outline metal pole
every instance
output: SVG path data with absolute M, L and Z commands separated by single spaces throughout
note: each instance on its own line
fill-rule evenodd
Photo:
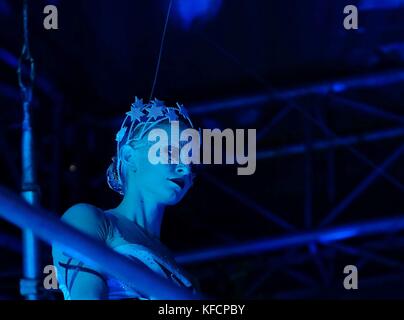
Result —
M 39 202 L 39 188 L 36 184 L 36 179 L 34 159 L 33 136 L 30 124 L 29 103 L 24 103 L 24 118 L 22 132 L 22 143 L 21 147 L 22 157 L 22 185 L 21 196 L 29 203 L 34 206 L 37 206 Z M 39 259 L 39 244 L 31 229 L 23 229 L 23 278 L 20 283 L 20 292 L 29 300 L 37 300 L 38 296 L 37 287 L 39 283 L 38 277 L 40 272 L 39 267 L 40 263 Z
M 31 124 L 30 110 L 34 80 L 35 79 L 34 62 L 29 49 L 28 16 L 28 0 L 24 0 L 23 5 L 23 30 L 24 40 L 17 71 L 19 83 L 23 101 L 23 111 L 22 134 L 21 150 L 22 156 L 22 176 L 21 195 L 29 204 L 37 206 L 39 197 L 39 188 L 36 183 L 36 179 L 34 159 L 33 136 Z M 27 300 L 38 300 L 39 273 L 39 244 L 33 233 L 29 228 L 23 229 L 23 278 L 20 283 L 20 292 Z M 23 74 L 23 66 L 25 62 L 28 66 L 28 79 L 24 83 Z
M 21 228 L 29 228 L 37 236 L 50 244 L 56 245 L 67 254 L 72 256 L 86 263 L 99 268 L 111 276 L 123 281 L 129 286 L 154 299 L 199 299 L 203 297 L 198 294 L 192 294 L 190 290 L 173 284 L 173 283 L 156 274 L 141 263 L 137 263 L 111 249 L 104 244 L 100 242 L 64 223 L 55 215 L 38 207 L 34 207 L 19 198 L 17 195 L 0 186 L 0 217 L 16 225 Z

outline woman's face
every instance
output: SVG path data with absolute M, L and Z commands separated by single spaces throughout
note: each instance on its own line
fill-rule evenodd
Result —
M 180 164 L 152 164 L 148 157 L 149 150 L 153 142 L 148 142 L 148 134 L 146 133 L 142 140 L 133 143 L 133 160 L 136 166 L 136 172 L 131 173 L 128 183 L 132 183 L 141 191 L 144 196 L 150 196 L 152 200 L 164 205 L 173 205 L 181 201 L 192 185 L 193 175 L 190 165 Z M 163 123 L 153 127 L 165 130 L 169 138 L 170 136 L 170 124 Z M 162 151 L 165 153 L 159 156 L 168 156 L 170 152 L 169 146 Z M 180 122 L 180 132 L 188 128 L 184 124 Z

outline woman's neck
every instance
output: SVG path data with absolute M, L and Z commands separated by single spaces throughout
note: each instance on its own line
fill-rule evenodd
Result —
M 165 207 L 163 205 L 159 205 L 152 199 L 140 194 L 139 192 L 128 190 L 123 199 L 121 203 L 116 208 L 111 211 L 123 216 L 135 223 L 144 229 L 144 231 L 150 235 L 159 239 L 162 221 Z

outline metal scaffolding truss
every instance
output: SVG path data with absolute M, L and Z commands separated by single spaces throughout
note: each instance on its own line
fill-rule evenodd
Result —
M 273 297 L 299 297 L 308 295 L 307 290 L 314 292 L 318 289 L 306 289 L 317 284 L 307 273 L 299 269 L 301 265 L 314 263 L 324 282 L 332 282 L 324 265 L 324 259 L 334 259 L 328 250 L 333 249 L 346 255 L 361 258 L 357 261 L 364 264 L 372 261 L 390 268 L 394 271 L 402 271 L 397 275 L 402 276 L 403 262 L 387 257 L 376 252 L 386 247 L 385 239 L 378 240 L 374 245 L 367 243 L 359 247 L 343 245 L 341 241 L 373 235 L 392 235 L 393 240 L 404 244 L 398 233 L 404 229 L 404 212 L 396 212 L 396 216 L 339 225 L 333 225 L 335 219 L 344 213 L 348 207 L 378 179 L 384 179 L 402 194 L 404 190 L 403 181 L 389 173 L 388 169 L 402 159 L 404 151 L 403 137 L 404 133 L 404 116 L 364 102 L 342 97 L 341 94 L 347 91 L 368 88 L 376 89 L 393 85 L 401 85 L 404 81 L 404 69 L 341 79 L 285 90 L 272 90 L 252 95 L 191 105 L 189 114 L 201 118 L 214 115 L 226 110 L 244 110 L 248 108 L 270 108 L 270 104 L 275 101 L 284 101 L 285 105 L 271 120 L 267 125 L 257 132 L 257 140 L 263 140 L 282 121 L 287 121 L 288 115 L 293 111 L 298 112 L 308 127 L 314 126 L 323 132 L 324 138 L 315 140 L 308 132 L 300 143 L 287 145 L 274 149 L 257 150 L 257 160 L 262 161 L 269 161 L 274 158 L 304 155 L 305 181 L 304 226 L 296 226 L 271 210 L 268 205 L 259 203 L 246 194 L 218 178 L 208 174 L 203 175 L 202 179 L 266 219 L 284 231 L 283 235 L 261 239 L 252 239 L 246 243 L 238 243 L 177 254 L 178 262 L 192 266 L 207 261 L 212 262 L 236 257 L 240 258 L 260 255 L 264 256 L 270 252 L 285 251 L 285 255 L 281 257 L 269 257 L 270 266 L 245 289 L 245 296 L 252 297 L 261 284 L 272 277 L 275 269 L 281 269 L 302 284 L 303 289 L 291 292 L 279 292 Z M 338 148 L 345 148 L 369 170 L 368 175 L 351 189 L 348 194 L 328 212 L 324 213 L 323 219 L 318 226 L 313 226 L 312 211 L 313 198 L 312 177 L 312 155 L 317 152 L 332 151 Z M 388 121 L 392 127 L 341 136 L 333 131 L 321 117 L 314 117 L 307 109 L 305 105 L 301 105 L 295 100 L 310 95 L 325 96 L 332 100 L 338 106 L 344 106 L 344 112 L 355 110 L 369 116 Z M 357 144 L 384 142 L 388 140 L 398 141 L 396 148 L 380 162 L 375 162 L 357 149 Z M 54 105 L 60 107 L 62 96 L 43 78 L 39 77 L 38 86 L 50 99 Z M 18 60 L 5 50 L 0 50 L 0 59 L 12 68 L 16 66 Z M 76 121 L 93 121 L 93 125 L 113 127 L 122 119 L 115 119 L 104 122 L 84 117 Z M 17 93 L 9 86 L 0 84 L 0 92 L 13 96 Z M 18 176 L 12 160 L 8 155 L 7 162 L 13 175 Z M 309 253 L 294 256 L 295 249 L 305 247 Z M 0 138 L 0 146 L 7 146 L 6 141 Z
M 302 154 L 305 168 L 305 195 L 304 216 L 305 226 L 297 227 L 273 212 L 267 204 L 260 204 L 242 191 L 209 174 L 204 174 L 203 179 L 238 202 L 267 219 L 268 223 L 272 223 L 284 230 L 284 235 L 277 237 L 271 237 L 192 251 L 179 253 L 176 258 L 181 262 L 190 266 L 201 264 L 206 267 L 205 262 L 219 261 L 233 263 L 235 259 L 250 259 L 258 255 L 266 255 L 272 252 L 287 252 L 305 246 L 310 253 L 296 263 L 282 263 L 283 270 L 289 277 L 298 279 L 305 290 L 279 292 L 271 297 L 278 298 L 295 298 L 321 294 L 320 285 L 314 286 L 307 273 L 299 271 L 299 266 L 314 262 L 320 275 L 329 284 L 334 281 L 324 270 L 324 250 L 331 247 L 344 255 L 363 258 L 357 262 L 362 265 L 368 261 L 390 268 L 392 273 L 398 270 L 403 271 L 404 262 L 386 257 L 376 252 L 376 247 L 365 248 L 339 244 L 345 240 L 366 237 L 370 235 L 391 235 L 395 239 L 404 228 L 404 212 L 397 212 L 395 217 L 383 217 L 343 225 L 333 226 L 334 221 L 362 194 L 378 179 L 385 179 L 403 195 L 404 185 L 403 181 L 389 173 L 388 169 L 399 161 L 403 161 L 404 145 L 404 116 L 364 102 L 351 100 L 338 95 L 342 92 L 362 88 L 370 88 L 375 89 L 392 85 L 401 85 L 404 81 L 404 72 L 400 70 L 388 72 L 346 79 L 281 91 L 277 91 L 213 102 L 203 103 L 192 106 L 192 114 L 199 117 L 212 116 L 224 110 L 254 108 L 269 108 L 272 101 L 285 100 L 285 105 L 262 130 L 257 132 L 258 140 L 263 140 L 275 126 L 286 119 L 291 110 L 298 111 L 308 126 L 315 126 L 323 132 L 325 139 L 313 140 L 310 134 L 305 134 L 302 142 L 298 144 L 288 145 L 275 149 L 257 150 L 257 160 L 264 161 L 279 157 L 291 157 Z M 361 181 L 339 202 L 329 212 L 325 212 L 322 220 L 316 227 L 312 222 L 312 204 L 313 200 L 312 179 L 312 153 L 333 150 L 337 148 L 344 148 L 360 161 L 370 170 L 367 176 Z M 392 124 L 390 128 L 365 132 L 358 134 L 339 136 L 325 123 L 324 119 L 312 115 L 304 105 L 300 105 L 293 99 L 315 94 L 333 99 L 334 104 L 345 107 L 344 112 L 348 114 L 351 109 L 366 115 L 387 121 Z M 389 140 L 397 141 L 396 148 L 384 160 L 377 162 L 370 159 L 356 148 L 358 144 L 382 142 Z M 259 286 L 273 275 L 272 269 L 269 265 L 268 272 L 255 279 Z M 254 296 L 257 284 L 253 281 L 251 287 L 247 289 L 244 297 Z M 379 283 L 370 279 L 365 281 L 369 285 Z M 280 260 L 275 258 L 271 265 L 278 265 Z M 385 248 L 378 240 L 378 250 Z
M 359 151 L 356 146 L 363 143 L 369 144 L 390 140 L 402 141 L 404 116 L 385 111 L 378 107 L 341 97 L 335 94 L 347 90 L 362 88 L 375 88 L 404 82 L 404 72 L 399 70 L 385 73 L 338 80 L 311 86 L 217 102 L 204 103 L 190 107 L 191 114 L 198 117 L 211 116 L 229 108 L 240 109 L 254 107 L 262 108 L 269 107 L 271 101 L 285 100 L 286 104 L 257 135 L 257 140 L 263 140 L 280 121 L 285 121 L 292 110 L 297 111 L 308 125 L 317 126 L 324 134 L 325 138 L 316 140 L 305 134 L 304 139 L 301 143 L 270 149 L 257 150 L 257 161 L 269 161 L 274 158 L 304 155 L 305 171 L 305 201 L 304 214 L 305 226 L 296 226 L 271 210 L 269 205 L 259 203 L 240 190 L 213 175 L 205 173 L 202 178 L 226 194 L 282 229 L 284 233 L 280 236 L 256 239 L 243 243 L 214 247 L 177 254 L 178 262 L 197 268 L 198 264 L 206 262 L 221 261 L 225 264 L 228 258 L 248 259 L 258 255 L 263 256 L 276 252 L 293 253 L 296 248 L 306 248 L 308 252 L 300 256 L 287 258 L 271 257 L 267 272 L 262 273 L 260 277 L 253 279 L 245 290 L 244 297 L 253 297 L 262 285 L 273 277 L 276 270 L 281 270 L 301 285 L 302 289 L 291 291 L 281 291 L 271 296 L 277 298 L 300 297 L 321 292 L 321 289 L 306 289 L 321 286 L 307 272 L 299 270 L 303 265 L 314 263 L 324 282 L 330 283 L 334 281 L 324 267 L 324 260 L 333 258 L 325 251 L 332 248 L 345 255 L 361 257 L 363 261 L 371 261 L 391 268 L 392 272 L 402 269 L 402 262 L 387 258 L 377 253 L 375 247 L 365 248 L 348 247 L 339 243 L 347 239 L 360 238 L 372 235 L 395 234 L 404 229 L 404 212 L 396 212 L 397 216 L 333 226 L 335 219 L 345 211 L 357 197 L 366 191 L 376 179 L 385 179 L 398 190 L 404 191 L 403 182 L 389 173 L 387 169 L 403 157 L 404 143 L 398 143 L 397 148 L 381 162 L 375 162 Z M 335 150 L 343 147 L 359 160 L 370 170 L 369 174 L 359 183 L 331 210 L 325 214 L 322 222 L 317 227 L 312 224 L 312 160 L 311 155 L 316 152 Z M 291 98 L 314 94 L 329 96 L 337 104 L 349 106 L 349 110 L 356 110 L 373 117 L 381 118 L 392 122 L 390 128 L 340 136 L 327 126 L 324 120 L 311 114 L 304 105 L 300 105 Z M 112 127 L 117 120 L 105 124 Z

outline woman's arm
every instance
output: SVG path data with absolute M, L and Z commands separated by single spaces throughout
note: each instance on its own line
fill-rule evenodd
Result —
M 57 267 L 59 284 L 65 293 L 65 298 L 69 298 L 73 300 L 82 300 L 107 299 L 107 286 L 106 281 L 101 271 L 93 267 L 84 264 L 78 260 L 68 256 L 56 247 L 58 246 L 53 246 L 53 255 L 54 265 Z M 82 232 L 100 241 L 105 242 L 108 235 L 108 223 L 102 211 L 92 205 L 86 204 L 77 204 L 66 211 L 61 220 Z

